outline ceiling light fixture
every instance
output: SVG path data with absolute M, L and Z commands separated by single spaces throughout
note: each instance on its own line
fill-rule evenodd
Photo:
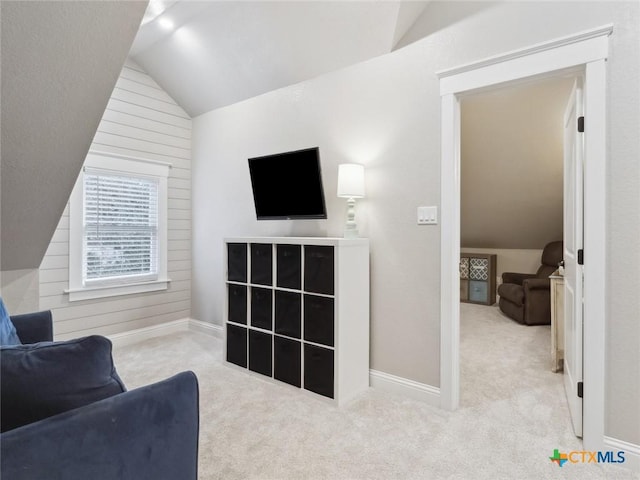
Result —
M 170 7 L 175 4 L 177 0 L 150 0 L 141 24 L 144 25 L 156 19 L 157 18 Z
M 148 13 L 153 16 L 157 16 L 164 12 L 165 8 L 164 4 L 163 2 L 153 1 L 153 0 L 149 2 L 148 9 Z
M 166 17 L 162 17 L 158 19 L 158 25 L 165 30 L 172 30 L 174 27 L 174 22 L 170 19 Z

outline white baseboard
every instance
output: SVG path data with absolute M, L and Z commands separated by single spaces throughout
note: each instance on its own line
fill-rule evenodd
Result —
M 212 336 L 218 338 L 223 338 L 223 330 L 221 326 L 188 318 L 184 318 L 178 320 L 167 322 L 160 324 L 106 336 L 112 341 L 113 346 L 124 346 L 136 343 L 157 337 L 190 330 L 196 332 Z
M 604 445 L 607 450 L 620 451 L 624 451 L 625 463 L 619 464 L 636 472 L 640 472 L 640 445 L 635 444 L 605 436 L 604 439 Z
M 397 394 L 423 402 L 433 406 L 440 407 L 440 389 L 430 385 L 424 384 L 386 373 L 374 370 L 370 370 L 370 386 L 388 392 Z
M 198 320 L 190 319 L 189 324 L 189 330 L 207 335 L 213 336 L 222 340 L 223 336 L 223 328 L 222 326 Z
M 190 319 L 186 318 L 177 320 L 129 331 L 106 336 L 112 341 L 114 346 L 123 346 L 132 344 L 157 337 L 179 332 L 186 331 L 189 329 Z

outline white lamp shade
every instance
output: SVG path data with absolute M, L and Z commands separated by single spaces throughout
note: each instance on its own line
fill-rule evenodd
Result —
M 338 180 L 337 197 L 356 198 L 361 198 L 365 196 L 364 173 L 364 166 L 357 164 L 340 164 L 338 171 Z

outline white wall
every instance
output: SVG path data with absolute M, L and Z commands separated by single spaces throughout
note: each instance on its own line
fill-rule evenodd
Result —
M 439 324 L 429 321 L 430 312 L 439 311 L 439 228 L 416 225 L 417 205 L 437 205 L 439 200 L 438 175 L 429 175 L 425 162 L 425 132 L 438 130 L 437 119 L 429 119 L 428 111 L 437 111 L 439 98 L 428 99 L 420 93 L 427 73 L 424 62 L 411 62 L 411 51 L 385 57 L 383 62 L 373 61 L 330 75 L 205 114 L 194 119 L 194 253 L 194 293 L 193 316 L 199 320 L 220 323 L 222 316 L 222 237 L 237 235 L 292 235 L 342 236 L 346 201 L 336 198 L 337 165 L 347 161 L 366 165 L 367 197 L 356 204 L 360 234 L 371 238 L 371 300 L 372 314 L 371 343 L 372 347 L 371 368 L 437 385 L 438 366 L 429 362 L 429 352 L 439 351 Z M 248 157 L 318 145 L 320 149 L 328 219 L 324 221 L 256 222 L 247 165 Z M 424 245 L 436 246 L 432 251 L 424 252 Z
M 64 290 L 68 288 L 69 244 L 69 206 L 66 207 L 40 267 L 39 308 L 53 310 L 55 338 L 63 339 L 92 334 L 112 334 L 183 318 L 190 316 L 191 300 L 191 119 L 136 63 L 126 61 L 90 149 L 168 162 L 172 164 L 168 184 L 168 249 L 168 276 L 172 280 L 167 291 L 83 301 L 69 302 Z
M 576 9 L 576 2 L 492 3 L 489 8 L 434 30 L 424 39 L 389 54 L 322 77 L 205 114 L 194 119 L 194 198 L 194 318 L 221 324 L 223 299 L 222 237 L 234 235 L 341 235 L 345 202 L 334 197 L 337 165 L 349 161 L 366 164 L 368 197 L 358 204 L 362 235 L 371 239 L 371 368 L 433 386 L 439 386 L 440 328 L 440 226 L 416 226 L 417 205 L 439 205 L 440 101 L 437 71 L 614 22 L 609 68 L 609 147 L 607 227 L 609 292 L 607 327 L 607 390 L 606 435 L 640 445 L 640 323 L 637 316 L 640 309 L 640 249 L 631 247 L 640 239 L 640 150 L 636 136 L 640 128 L 639 31 L 640 13 L 637 3 L 583 2 Z M 328 206 L 328 220 L 315 222 L 259 222 L 255 220 L 246 161 L 247 157 L 319 145 Z M 433 2 L 424 14 L 447 16 L 448 2 Z
M 563 222 L 563 157 L 564 113 L 574 81 L 572 76 L 542 80 L 517 86 L 504 87 L 463 97 L 461 104 L 461 247 L 484 247 L 508 249 L 542 249 L 549 241 L 562 240 Z
M 0 293 L 10 315 L 32 312 L 38 310 L 39 306 L 39 269 L 24 269 L 22 270 L 12 270 L 0 272 Z
M 463 247 L 460 252 L 467 253 L 484 253 L 497 255 L 497 263 L 496 267 L 497 285 L 501 283 L 502 273 L 507 272 L 535 273 L 541 264 L 542 250 L 532 249 L 505 249 L 483 248 L 475 248 Z

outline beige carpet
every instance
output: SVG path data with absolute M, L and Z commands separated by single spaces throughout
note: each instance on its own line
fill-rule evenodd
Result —
M 455 412 L 447 412 L 418 402 L 371 389 L 342 410 L 303 394 L 292 388 L 268 382 L 222 365 L 222 340 L 190 332 L 164 337 L 113 349 L 117 368 L 127 386 L 133 388 L 159 380 L 183 370 L 192 369 L 199 377 L 201 418 L 199 465 L 200 479 L 465 479 L 634 479 L 638 476 L 618 465 L 568 464 L 560 468 L 548 459 L 556 448 L 563 452 L 582 449 L 580 441 L 572 434 L 560 375 L 551 373 L 548 349 L 550 327 L 523 327 L 503 317 L 496 308 L 462 304 L 461 347 L 461 408 Z

